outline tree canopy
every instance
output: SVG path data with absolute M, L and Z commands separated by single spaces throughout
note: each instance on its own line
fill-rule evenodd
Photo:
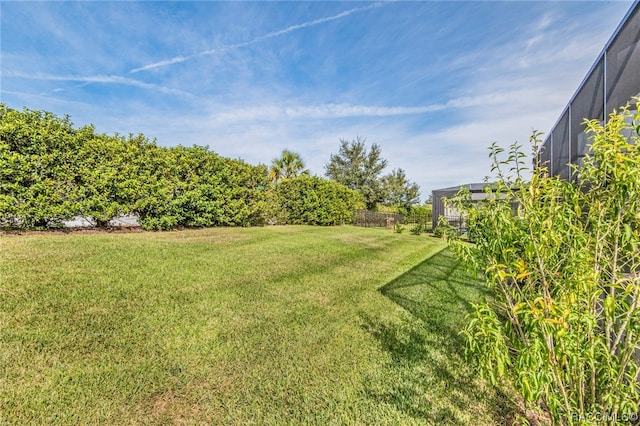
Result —
M 287 179 L 295 177 L 302 174 L 309 174 L 309 171 L 305 169 L 305 164 L 301 157 L 298 153 L 285 149 L 282 152 L 280 157 L 274 159 L 269 170 L 269 175 L 273 183 L 278 183 L 283 179 Z
M 419 187 L 416 183 L 410 182 L 407 178 L 404 170 L 399 168 L 400 169 L 395 169 L 389 174 L 382 178 L 382 182 L 385 195 L 385 204 L 398 207 L 408 212 L 413 206 L 419 203 Z
M 361 193 L 365 201 L 366 209 L 375 210 L 378 204 L 383 204 L 408 209 L 419 202 L 419 189 L 418 185 L 407 180 L 404 170 L 400 169 L 395 170 L 390 174 L 383 177 L 382 173 L 387 166 L 388 161 L 382 157 L 382 152 L 380 146 L 374 143 L 368 151 L 366 144 L 366 138 L 358 137 L 354 140 L 350 141 L 341 138 L 339 152 L 335 154 L 331 154 L 329 162 L 325 165 L 325 176 L 348 187 Z

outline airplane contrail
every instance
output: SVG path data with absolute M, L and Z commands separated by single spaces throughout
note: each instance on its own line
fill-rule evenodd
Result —
M 79 82 L 84 85 L 96 83 L 101 84 L 115 84 L 139 87 L 144 89 L 184 96 L 193 97 L 193 95 L 184 91 L 150 83 L 146 83 L 141 81 L 130 78 L 114 75 L 96 75 L 86 76 L 64 75 L 56 75 L 40 73 L 35 73 L 31 74 L 19 72 L 6 71 L 4 74 L 7 76 L 35 80 L 58 81 Z
M 188 56 L 177 56 L 172 58 L 159 61 L 140 67 L 131 70 L 130 73 L 135 73 L 156 68 L 184 62 L 197 57 L 205 56 L 228 51 L 232 49 L 249 46 L 265 40 L 280 36 L 294 31 L 332 21 L 344 18 L 350 15 L 372 9 L 380 6 L 383 4 L 378 2 L 367 6 L 351 9 L 332 16 L 322 18 L 290 26 L 286 28 L 268 33 L 245 42 L 224 46 L 219 48 L 202 51 Z

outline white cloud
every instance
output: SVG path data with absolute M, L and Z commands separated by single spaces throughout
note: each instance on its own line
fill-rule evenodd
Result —
M 215 116 L 214 120 L 219 123 L 249 122 L 257 120 L 262 121 L 296 120 L 301 119 L 330 119 L 360 117 L 383 117 L 419 114 L 441 110 L 446 107 L 442 105 L 408 107 L 400 106 L 392 107 L 340 104 L 323 104 L 319 105 L 303 106 L 298 105 L 286 106 L 276 106 L 272 105 L 260 107 L 239 108 L 223 111 Z
M 230 124 L 238 122 L 296 120 L 320 120 L 350 118 L 409 116 L 436 112 L 453 109 L 460 109 L 484 106 L 499 105 L 509 100 L 515 96 L 523 96 L 522 93 L 491 93 L 479 96 L 468 96 L 451 99 L 447 103 L 415 106 L 382 106 L 339 104 L 332 103 L 315 105 L 299 105 L 293 104 L 285 106 L 277 105 L 267 105 L 256 107 L 239 107 L 233 108 L 219 107 L 217 112 L 213 114 L 212 120 L 221 124 Z

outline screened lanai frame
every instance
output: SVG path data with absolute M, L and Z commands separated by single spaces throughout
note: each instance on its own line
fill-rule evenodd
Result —
M 572 178 L 569 164 L 580 165 L 588 149 L 588 137 L 584 134 L 584 119 L 596 119 L 601 122 L 614 110 L 624 105 L 636 96 L 640 96 L 640 0 L 635 0 L 620 24 L 591 68 L 550 132 L 539 150 L 538 157 L 541 166 L 546 166 L 550 175 L 568 179 Z

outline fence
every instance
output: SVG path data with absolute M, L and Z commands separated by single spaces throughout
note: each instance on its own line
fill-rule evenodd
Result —
M 408 214 L 404 219 L 404 223 L 408 225 L 420 225 L 424 231 L 432 231 L 432 215 L 428 214 Z
M 457 215 L 459 216 L 442 216 L 450 226 L 462 234 L 467 232 L 467 221 L 465 217 L 461 216 Z
M 395 224 L 402 224 L 404 217 L 402 214 L 369 211 L 365 210 L 356 210 L 354 213 L 354 225 L 366 227 L 381 227 L 392 226 Z
M 354 225 L 365 227 L 390 227 L 396 224 L 413 225 L 421 224 L 426 232 L 427 231 L 431 230 L 431 215 L 415 214 L 404 215 L 396 213 L 377 212 L 364 210 L 356 210 L 354 213 Z

